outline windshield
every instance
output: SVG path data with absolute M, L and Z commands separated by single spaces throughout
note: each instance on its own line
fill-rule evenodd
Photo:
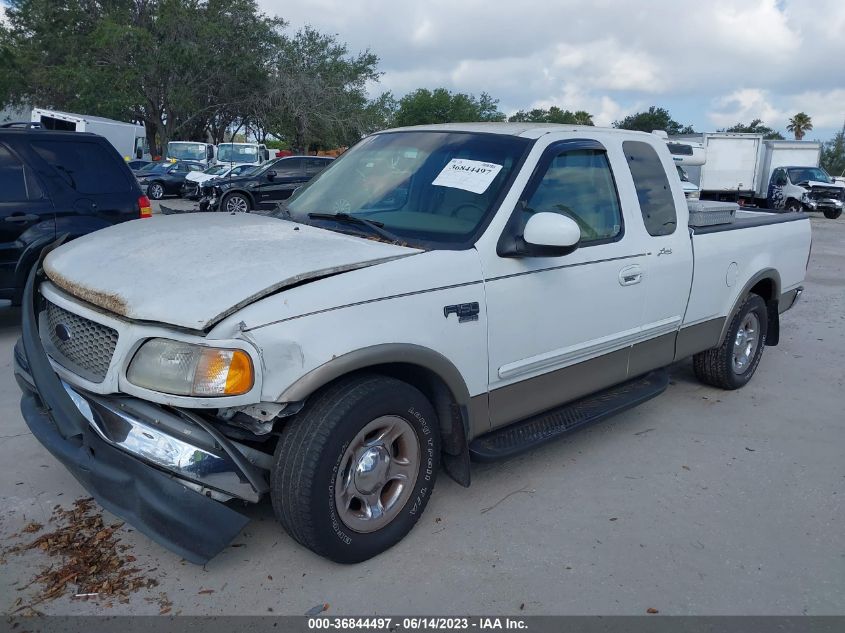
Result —
M 229 168 L 224 165 L 213 166 L 208 168 L 203 171 L 204 174 L 213 175 L 217 175 L 225 173 Z
M 821 168 L 809 167 L 805 167 L 803 168 L 791 168 L 787 170 L 790 182 L 795 184 L 810 181 L 815 181 L 825 183 L 832 183 L 832 180 L 825 170 Z
M 230 162 L 253 163 L 258 161 L 258 147 L 251 144 L 226 143 L 218 145 L 218 160 L 221 162 Z
M 466 242 L 485 222 L 511 174 L 531 143 L 529 139 L 506 135 L 431 131 L 427 132 L 397 132 L 378 134 L 365 139 L 332 163 L 316 178 L 297 192 L 291 199 L 287 209 L 294 219 L 307 221 L 309 213 L 351 214 L 377 223 L 391 233 L 407 240 L 451 244 Z M 333 228 L 341 225 L 330 219 L 321 221 Z M 349 223 L 344 223 L 343 230 L 351 230 Z
M 155 163 L 151 163 L 146 165 L 138 171 L 138 174 L 156 173 L 160 173 L 164 171 L 174 163 L 168 162 L 157 162 Z
M 182 160 L 206 160 L 206 150 L 204 144 L 185 142 L 168 142 L 167 157 Z

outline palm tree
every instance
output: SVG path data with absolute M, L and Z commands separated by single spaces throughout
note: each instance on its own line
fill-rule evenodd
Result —
M 574 112 L 575 124 L 579 125 L 588 126 L 593 126 L 594 124 L 593 119 L 591 114 L 582 110 Z
M 810 116 L 803 112 L 799 112 L 790 119 L 786 129 L 790 132 L 794 133 L 795 140 L 802 140 L 806 132 L 811 131 L 813 127 L 812 121 Z

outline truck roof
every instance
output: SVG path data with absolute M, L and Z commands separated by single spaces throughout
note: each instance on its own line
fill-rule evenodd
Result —
M 129 122 L 125 122 L 107 118 L 90 115 L 72 113 L 56 110 L 40 108 L 33 108 L 33 115 L 37 114 L 40 116 L 56 116 L 63 118 L 78 120 L 88 122 L 96 122 L 108 124 L 127 125 L 135 125 L 142 128 L 144 124 Z
M 463 123 L 448 123 L 401 127 L 385 130 L 378 133 L 386 133 L 398 131 L 428 131 L 488 133 L 536 138 L 552 132 L 580 132 L 592 134 L 607 134 L 641 135 L 647 138 L 654 138 L 653 134 L 649 133 L 622 129 L 593 126 L 584 126 L 565 124 L 520 122 L 467 122 Z

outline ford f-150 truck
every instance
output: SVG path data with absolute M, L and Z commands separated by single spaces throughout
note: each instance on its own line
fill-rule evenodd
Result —
M 654 397 L 668 385 L 667 366 L 692 355 L 698 378 L 718 388 L 737 389 L 752 379 L 766 346 L 779 343 L 779 315 L 794 304 L 802 290 L 812 237 L 807 215 L 738 212 L 726 222 L 694 225 L 666 142 L 651 134 L 586 127 L 502 123 L 428 126 L 380 132 L 363 139 L 270 216 L 244 213 L 188 214 L 122 224 L 54 248 L 30 276 L 24 303 L 22 337 L 15 351 L 15 372 L 23 392 L 22 413 L 33 433 L 106 508 L 189 560 L 202 563 L 226 545 L 248 521 L 235 506 L 269 497 L 281 525 L 303 546 L 340 563 L 360 562 L 389 548 L 410 531 L 427 505 L 441 467 L 462 485 L 470 484 L 470 461 L 505 458 Z

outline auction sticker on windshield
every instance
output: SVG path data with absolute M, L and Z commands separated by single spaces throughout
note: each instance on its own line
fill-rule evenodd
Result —
M 503 165 L 465 159 L 451 159 L 431 184 L 435 185 L 466 190 L 478 194 L 484 193 L 501 169 Z

